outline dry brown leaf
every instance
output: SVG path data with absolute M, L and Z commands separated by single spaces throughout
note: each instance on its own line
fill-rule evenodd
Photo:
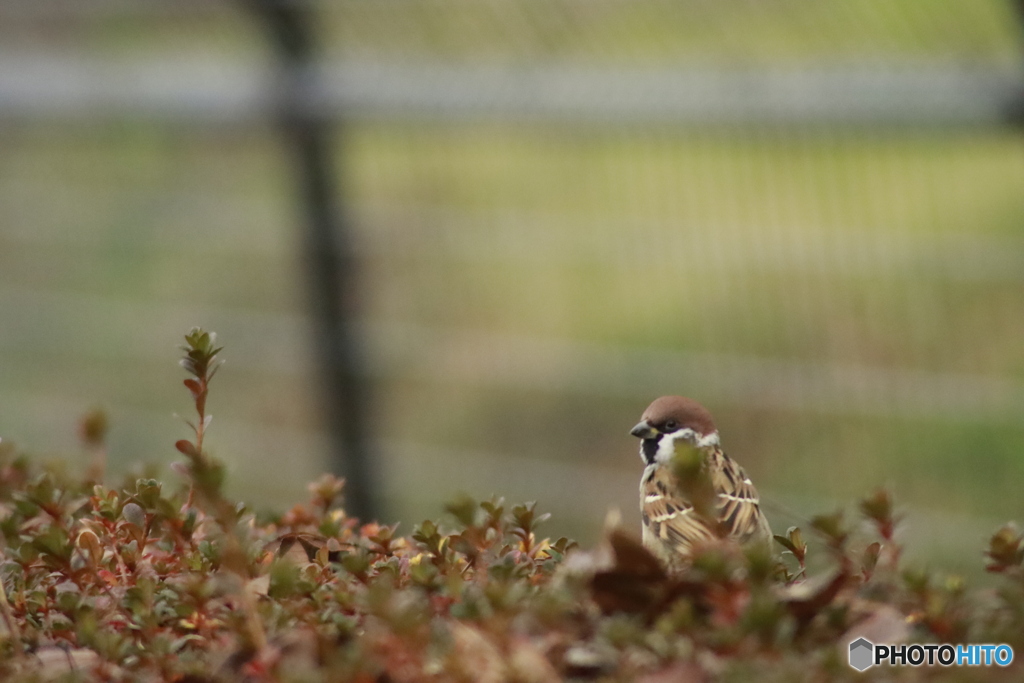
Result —
M 614 555 L 614 565 L 609 569 L 596 572 L 591 581 L 591 588 L 595 602 L 606 613 L 619 611 L 642 613 L 651 610 L 665 594 L 667 575 L 659 560 L 636 539 L 614 527 L 606 538 Z
M 328 561 L 335 562 L 339 560 L 343 551 L 349 547 L 340 543 L 337 539 L 325 537 L 319 534 L 299 532 L 285 534 L 268 544 L 267 548 L 273 551 L 277 557 L 285 558 L 297 564 L 303 565 L 314 561 L 320 549 L 326 549 Z

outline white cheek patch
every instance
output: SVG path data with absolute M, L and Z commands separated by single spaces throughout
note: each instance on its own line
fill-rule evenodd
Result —
M 675 454 L 675 445 L 677 441 L 682 440 L 695 447 L 702 448 L 719 445 L 720 439 L 717 431 L 700 437 L 692 428 L 685 428 L 663 435 L 659 441 L 659 446 L 654 458 L 656 463 L 667 464 L 671 461 Z
M 716 446 L 720 445 L 720 438 L 718 432 L 716 431 L 699 438 L 696 443 L 697 447 L 702 447 Z
M 659 440 L 658 449 L 655 455 L 655 462 L 662 464 L 666 464 L 670 463 L 675 454 L 675 443 L 679 440 L 685 441 L 691 444 L 695 444 L 697 440 L 697 436 L 693 430 L 689 428 L 685 428 L 663 435 Z

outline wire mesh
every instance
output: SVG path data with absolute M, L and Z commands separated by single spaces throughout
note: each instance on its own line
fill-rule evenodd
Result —
M 1019 512 L 1024 384 L 1020 347 L 1024 293 L 1024 154 L 1012 118 L 1021 83 L 1019 27 L 1006 2 L 717 2 L 348 0 L 319 4 L 324 55 L 308 105 L 344 124 L 335 150 L 356 235 L 365 302 L 359 322 L 371 354 L 366 371 L 377 389 L 372 424 L 384 461 L 389 517 L 406 520 L 432 512 L 455 490 L 541 500 L 562 531 L 591 539 L 609 505 L 632 513 L 639 466 L 628 430 L 648 400 L 661 393 L 687 393 L 717 414 L 725 443 L 770 497 L 802 512 L 888 483 L 917 512 L 921 529 L 944 528 L 939 511 L 975 527 Z M 122 473 L 138 460 L 166 463 L 180 428 L 169 413 L 184 409 L 171 345 L 193 323 L 218 330 L 230 359 L 212 399 L 214 449 L 231 463 L 236 489 L 267 507 L 295 500 L 322 465 L 327 446 L 312 362 L 291 180 L 270 126 L 276 74 L 260 34 L 241 9 L 224 3 L 14 2 L 0 10 L 0 205 L 5 207 L 0 239 L 0 435 L 39 452 L 75 453 L 73 418 L 95 403 L 107 406 L 115 423 L 113 456 Z

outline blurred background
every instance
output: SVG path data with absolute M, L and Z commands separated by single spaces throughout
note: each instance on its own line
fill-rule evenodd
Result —
M 725 444 L 766 494 L 776 531 L 888 484 L 907 510 L 918 556 L 978 568 L 985 534 L 1024 511 L 1024 51 L 1021 4 L 1005 0 L 849 0 L 305 0 L 281 4 L 195 0 L 5 0 L 0 9 L 0 436 L 39 457 L 81 458 L 75 427 L 79 415 L 98 405 L 109 413 L 112 479 L 144 460 L 168 469 L 189 407 L 175 344 L 192 324 L 218 331 L 228 362 L 212 387 L 210 448 L 231 466 L 231 491 L 261 508 L 284 508 L 306 497 L 305 483 L 336 464 L 339 443 L 357 444 L 371 475 L 365 506 L 407 531 L 457 491 L 533 501 L 554 514 L 547 531 L 593 541 L 610 505 L 637 526 L 638 444 L 627 433 L 649 401 L 664 392 L 695 396 L 715 413 Z

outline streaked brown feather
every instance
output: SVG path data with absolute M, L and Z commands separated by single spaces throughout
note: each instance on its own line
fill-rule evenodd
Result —
M 718 502 L 718 518 L 725 523 L 730 535 L 743 542 L 756 538 L 770 537 L 770 531 L 760 507 L 759 494 L 742 467 L 730 458 L 719 448 L 714 448 L 709 455 L 709 469 L 713 487 L 719 495 Z
M 681 497 L 677 481 L 669 466 L 654 465 L 647 470 L 640 486 L 642 514 L 645 528 L 644 539 L 649 548 L 671 564 L 690 556 L 695 546 L 713 541 L 718 535 L 712 524 L 698 516 L 690 503 Z M 716 511 L 717 520 L 726 535 L 743 543 L 770 543 L 771 533 L 760 507 L 759 495 L 742 468 L 718 447 L 705 448 L 705 461 L 713 488 L 717 494 Z

